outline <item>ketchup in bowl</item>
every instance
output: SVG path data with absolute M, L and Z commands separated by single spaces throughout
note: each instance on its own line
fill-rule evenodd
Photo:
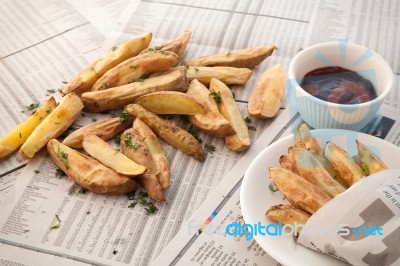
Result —
M 371 82 L 360 75 L 356 72 L 337 66 L 331 66 L 316 69 L 311 71 L 306 74 L 301 84 L 301 87 L 310 94 L 322 100 L 339 104 L 358 104 L 370 101 L 371 100 L 377 98 L 376 92 Z

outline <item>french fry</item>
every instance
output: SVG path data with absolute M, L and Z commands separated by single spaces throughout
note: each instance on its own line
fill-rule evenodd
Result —
M 138 104 L 150 111 L 156 114 L 172 114 L 193 115 L 206 113 L 205 112 L 203 105 L 192 96 L 188 94 L 180 92 L 172 91 L 158 91 L 160 92 L 155 92 L 144 95 L 135 100 L 134 103 Z
M 151 155 L 154 160 L 157 167 L 156 174 L 158 180 L 162 188 L 165 192 L 168 189 L 170 181 L 170 167 L 168 159 L 166 154 L 163 148 L 159 142 L 156 135 L 152 131 L 146 124 L 139 119 L 135 119 L 133 124 L 133 128 L 136 134 L 141 137 L 149 150 Z
M 272 206 L 268 209 L 265 216 L 277 222 L 281 222 L 283 224 L 289 224 L 293 226 L 298 225 L 302 225 L 306 224 L 306 223 L 311 216 L 310 214 L 302 210 L 291 205 L 287 205 L 279 204 L 280 205 L 276 205 Z M 301 232 L 302 227 L 298 227 L 298 232 Z
M 183 68 L 178 68 L 173 71 L 163 75 L 146 79 L 142 82 L 136 82 L 122 86 L 99 91 L 85 92 L 81 97 L 85 106 L 85 110 L 89 112 L 103 112 L 101 111 L 120 109 L 126 105 L 134 102 L 134 100 L 145 94 L 158 91 L 170 91 L 172 90 L 184 92 L 187 90 L 188 86 Z
M 134 129 L 130 127 L 130 129 L 125 130 L 121 137 L 120 145 L 123 153 L 130 159 L 139 163 L 146 166 L 146 171 L 136 178 L 142 185 L 148 193 L 150 197 L 157 201 L 165 201 L 164 190 L 159 182 L 157 177 L 160 173 L 156 163 L 142 137 L 138 135 Z
M 337 145 L 329 141 L 325 146 L 324 151 L 325 156 L 331 163 L 335 169 L 349 186 L 352 185 L 365 176 L 363 170 L 356 163 L 350 155 L 345 151 Z
M 204 84 L 207 85 L 209 84 L 212 78 L 218 79 L 227 85 L 234 84 L 241 85 L 245 85 L 250 78 L 252 74 L 251 70 L 247 68 L 223 67 L 197 67 L 187 66 L 186 69 L 186 75 L 189 82 L 195 79 Z
M 293 163 L 301 177 L 302 177 L 319 188 L 329 196 L 333 198 L 345 191 L 346 189 L 333 179 L 319 161 L 310 151 L 297 148 L 291 147 L 288 152 L 289 152 L 289 157 Z
M 92 91 L 102 90 L 123 85 L 134 82 L 138 82 L 143 81 L 144 77 L 145 76 L 152 72 L 165 70 L 177 64 L 179 60 L 178 56 L 174 52 L 163 51 L 155 51 L 139 55 L 126 60 L 109 70 L 100 78 L 96 82 L 92 87 Z
M 216 79 L 212 79 L 210 85 L 210 92 L 219 94 L 221 98 L 220 103 L 217 103 L 220 113 L 228 120 L 232 127 L 235 131 L 235 134 L 231 135 L 225 137 L 225 141 L 229 149 L 233 151 L 242 151 L 247 150 L 250 146 L 251 142 L 247 126 L 241 113 L 234 99 L 231 91 L 225 84 L 220 81 Z
M 281 168 L 272 167 L 269 168 L 270 176 L 272 180 L 282 193 L 287 197 L 290 202 L 295 204 L 294 207 L 298 207 L 307 212 L 311 214 L 315 213 L 319 209 L 331 199 L 330 197 L 317 187 L 309 182 L 303 178 L 295 174 L 288 170 Z
M 181 58 L 185 51 L 188 43 L 190 41 L 191 33 L 190 31 L 185 31 L 184 33 L 169 43 L 154 47 L 155 48 L 148 48 L 143 51 L 139 54 L 146 53 L 158 50 L 169 51 L 173 52 L 178 55 L 179 58 Z
M 106 166 L 114 170 L 118 173 L 128 176 L 136 176 L 141 174 L 145 172 L 146 168 L 145 166 L 138 164 L 130 159 L 120 152 L 116 150 L 110 145 L 96 135 L 91 134 L 89 135 L 84 135 L 82 146 L 87 153 L 93 157 Z
M 376 173 L 383 170 L 388 169 L 387 167 L 382 160 L 381 160 L 370 150 L 362 143 L 358 140 L 356 140 L 359 158 L 360 158 L 364 172 L 368 175 Z
M 219 112 L 218 107 L 214 99 L 210 96 L 210 92 L 203 84 L 196 80 L 193 80 L 190 84 L 188 89 L 187 94 L 191 95 L 197 99 L 203 106 L 205 110 L 205 114 L 190 115 L 189 120 L 191 123 L 202 131 L 208 134 L 218 137 L 223 137 L 235 134 L 234 130 L 227 119 Z
M 24 158 L 32 158 L 39 150 L 45 146 L 50 139 L 56 138 L 69 128 L 69 127 L 78 117 L 80 113 L 83 108 L 83 105 L 79 97 L 74 93 L 70 93 L 63 97 L 58 106 L 39 124 L 21 147 L 19 151 L 20 155 Z
M 90 91 L 95 82 L 103 75 L 108 71 L 123 61 L 127 59 L 136 55 L 148 46 L 152 38 L 151 32 L 146 34 L 138 37 L 127 41 L 111 48 L 107 53 L 98 58 L 87 68 L 82 72 L 70 80 L 65 86 L 62 91 L 65 95 L 71 92 L 74 92 L 80 96 L 83 92 Z
M 285 155 L 281 155 L 279 159 L 280 166 L 285 169 L 286 169 L 298 175 L 300 175 L 296 167 L 293 163 L 289 158 L 289 157 Z
M 251 68 L 261 63 L 265 59 L 272 54 L 276 47 L 272 45 L 273 46 L 263 46 L 243 49 L 225 52 L 226 53 L 215 54 L 197 58 L 185 60 L 183 65 L 192 66 L 225 66 L 241 68 Z
M 64 139 L 62 143 L 72 148 L 82 148 L 82 143 L 84 134 L 91 134 L 96 135 L 105 141 L 107 141 L 126 128 L 132 123 L 132 118 L 129 116 L 127 120 L 121 123 L 121 118 L 118 117 L 110 118 L 93 123 L 80 128 L 69 135 Z
M 36 110 L 36 112 L 29 117 L 15 128 L 2 139 L 0 141 L 0 159 L 8 157 L 22 145 L 41 122 L 56 108 L 57 104 L 54 97 L 49 98 L 43 105 Z
M 95 160 L 59 142 L 55 139 L 48 141 L 47 148 L 50 156 L 59 168 L 65 172 L 72 180 L 81 186 L 95 193 L 124 194 L 136 190 L 136 185 L 135 181 L 126 176 L 119 174 Z
M 249 99 L 248 106 L 248 110 L 249 114 L 255 117 L 260 118 L 271 118 L 275 116 L 278 112 L 280 108 L 285 91 L 285 83 L 286 79 L 282 64 L 278 64 L 266 70 L 257 81 L 256 87 L 252 91 Z
M 204 161 L 204 152 L 200 144 L 191 134 L 177 126 L 173 124 L 168 122 L 156 115 L 148 111 L 139 105 L 135 104 L 129 104 L 126 108 L 129 113 L 135 117 L 141 120 L 157 135 L 166 142 L 171 145 L 189 155 L 199 161 Z

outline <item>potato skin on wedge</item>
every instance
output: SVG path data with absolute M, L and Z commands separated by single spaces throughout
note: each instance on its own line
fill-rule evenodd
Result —
M 360 141 L 356 140 L 359 158 L 360 158 L 363 167 L 364 172 L 368 175 L 376 173 L 383 170 L 388 169 L 384 162 L 377 157 L 371 150 Z
M 277 222 L 281 222 L 283 224 L 290 224 L 294 226 L 296 224 L 300 224 L 305 225 L 308 220 L 311 216 L 310 214 L 302 210 L 291 205 L 283 204 L 278 204 L 280 205 L 275 205 L 270 207 L 267 211 L 265 216 Z M 299 231 L 300 232 L 301 231 L 301 227 L 300 226 Z
M 50 139 L 55 138 L 59 136 L 68 129 L 71 124 L 77 119 L 80 113 L 83 108 L 83 105 L 79 97 L 74 93 L 70 93 L 63 97 L 58 106 L 39 124 L 21 147 L 19 153 L 23 158 L 32 158 L 39 150 L 45 146 Z
M 2 139 L 0 141 L 0 159 L 5 158 L 9 156 L 21 146 L 27 139 L 39 124 L 54 110 L 57 106 L 56 100 L 52 97 L 46 101 L 43 105 L 36 110 L 36 112 L 29 117 L 10 132 Z
M 148 46 L 152 38 L 152 33 L 147 33 L 147 34 L 131 39 L 111 48 L 107 53 L 103 55 L 98 58 L 89 66 L 82 72 L 70 80 L 65 86 L 62 91 L 65 95 L 71 92 L 74 92 L 80 96 L 83 92 L 90 91 L 95 82 L 106 72 L 120 63 L 125 60 L 136 55 Z
M 170 51 L 175 53 L 180 59 L 184 53 L 189 42 L 190 41 L 191 33 L 190 31 L 186 31 L 175 39 L 172 42 L 160 45 L 153 48 L 148 48 L 142 51 L 140 54 L 151 52 L 157 50 Z
M 235 134 L 235 132 L 228 120 L 219 112 L 218 107 L 214 99 L 210 95 L 210 91 L 201 83 L 195 79 L 190 84 L 188 89 L 187 94 L 192 95 L 194 97 L 203 105 L 205 112 L 204 114 L 191 115 L 188 117 L 190 122 L 199 129 L 204 132 L 211 135 L 218 137 L 223 137 Z
M 191 134 L 179 127 L 173 124 L 168 122 L 156 115 L 145 109 L 139 105 L 135 104 L 129 104 L 126 108 L 129 113 L 135 117 L 141 120 L 156 134 L 162 139 L 166 142 L 171 145 L 194 158 L 199 161 L 204 161 L 204 152 L 200 144 Z
M 50 156 L 55 163 L 60 168 L 75 182 L 81 186 L 95 193 L 110 194 L 124 194 L 136 190 L 136 185 L 135 181 L 126 176 L 119 174 L 95 160 L 59 142 L 55 139 L 48 141 L 47 148 Z
M 136 118 L 133 124 L 134 133 L 141 137 L 146 145 L 158 169 L 152 171 L 153 173 L 157 173 L 156 175 L 159 182 L 161 186 L 164 191 L 168 189 L 170 182 L 170 165 L 166 154 L 163 148 L 159 142 L 156 135 L 152 131 L 144 122 L 137 118 Z
M 190 59 L 184 61 L 184 65 L 193 66 L 225 66 L 241 68 L 251 68 L 261 63 L 265 59 L 272 54 L 275 49 L 278 49 L 273 45 L 271 46 L 263 46 L 257 47 L 247 48 L 231 51 L 227 51 L 226 53 L 214 54 L 198 58 Z
M 123 153 L 129 158 L 134 161 L 138 163 L 147 167 L 146 171 L 137 177 L 136 178 L 142 185 L 151 198 L 157 201 L 165 201 L 164 191 L 161 185 L 158 180 L 157 175 L 160 173 L 156 162 L 147 146 L 143 140 L 143 138 L 137 134 L 136 130 L 131 128 L 126 130 L 125 130 L 121 137 L 120 145 Z M 134 145 L 130 145 L 131 142 Z
M 206 85 L 210 83 L 212 78 L 215 78 L 221 81 L 227 85 L 235 84 L 240 85 L 245 85 L 250 78 L 252 74 L 251 70 L 247 68 L 221 67 L 189 67 L 189 65 L 186 69 L 186 75 L 189 82 L 196 79 L 200 82 Z
M 192 96 L 188 94 L 180 92 L 172 91 L 161 91 L 144 95 L 136 99 L 134 103 L 140 105 L 146 109 L 156 114 L 177 114 L 188 115 L 203 114 L 205 111 L 203 105 Z

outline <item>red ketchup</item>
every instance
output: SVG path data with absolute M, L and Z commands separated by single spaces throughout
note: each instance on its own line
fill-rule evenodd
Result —
M 301 87 L 310 94 L 322 100 L 333 103 L 344 104 L 357 104 L 367 102 L 377 97 L 376 92 L 371 82 L 360 75 L 356 72 L 337 66 L 332 66 L 328 67 L 320 68 L 311 71 L 306 74 L 301 84 Z

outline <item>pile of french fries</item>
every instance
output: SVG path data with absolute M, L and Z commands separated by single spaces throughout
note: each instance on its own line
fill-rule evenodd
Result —
M 203 161 L 205 156 L 202 146 L 197 139 L 185 130 L 159 116 L 166 114 L 186 115 L 194 126 L 205 133 L 224 139 L 231 151 L 243 151 L 249 148 L 251 143 L 247 125 L 228 86 L 232 84 L 245 85 L 252 75 L 251 68 L 258 65 L 277 49 L 274 45 L 249 48 L 184 60 L 182 66 L 176 66 L 181 61 L 191 37 L 191 32 L 186 32 L 169 43 L 150 48 L 152 33 L 145 34 L 115 46 L 88 66 L 85 70 L 69 80 L 62 90 L 64 96 L 58 106 L 53 96 L 31 116 L 0 141 L 0 159 L 9 156 L 20 147 L 19 154 L 24 158 L 30 159 L 45 146 L 54 162 L 74 181 L 86 189 L 98 193 L 122 194 L 135 190 L 138 181 L 155 201 L 165 201 L 165 194 L 170 182 L 170 166 L 165 152 L 157 138 L 162 140 L 199 161 Z M 272 118 L 278 113 L 285 91 L 285 75 L 281 64 L 265 70 L 253 91 L 248 104 L 249 114 L 259 118 Z M 57 138 L 68 129 L 79 116 L 82 110 L 94 113 L 112 110 L 121 110 L 121 117 L 110 118 L 87 125 L 75 131 L 61 142 Z M 106 142 L 121 132 L 119 151 Z M 83 149 L 85 154 L 79 151 Z
M 288 149 L 288 155 L 282 155 L 279 159 L 280 167 L 273 167 L 269 168 L 270 177 L 279 191 L 283 193 L 290 204 L 281 204 L 270 207 L 266 212 L 266 216 L 274 221 L 292 225 L 299 224 L 305 224 L 309 218 L 329 201 L 343 192 L 362 178 L 368 175 L 387 169 L 385 165 L 377 156 L 358 140 L 356 141 L 358 153 L 355 159 L 339 146 L 331 142 L 327 142 L 323 150 L 317 141 L 312 135 L 307 125 L 303 123 L 298 126 L 295 131 L 295 140 L 294 145 Z

